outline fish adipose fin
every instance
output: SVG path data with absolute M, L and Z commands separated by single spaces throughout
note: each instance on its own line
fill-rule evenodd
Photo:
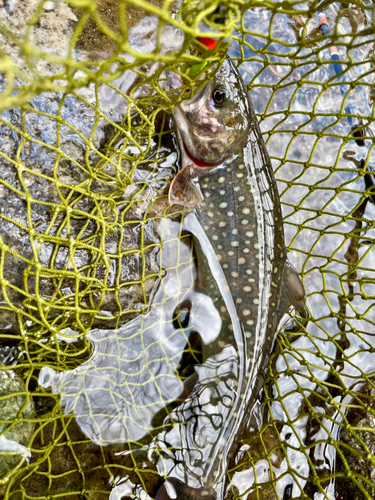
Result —
M 288 312 L 289 309 L 292 305 L 304 320 L 308 319 L 309 315 L 305 302 L 305 295 L 303 286 L 300 277 L 292 265 L 287 261 L 283 272 L 282 283 L 277 310 L 277 317 L 279 322 L 283 315 Z
M 198 178 L 194 171 L 193 167 L 190 165 L 186 165 L 182 170 L 177 173 L 170 186 L 169 193 L 169 201 L 170 205 L 175 204 L 193 208 L 201 205 L 203 198 L 198 182 Z

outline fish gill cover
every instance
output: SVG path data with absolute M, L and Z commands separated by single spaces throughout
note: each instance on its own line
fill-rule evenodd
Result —
M 296 319 L 293 333 L 279 333 L 258 407 L 238 443 L 239 451 L 228 466 L 224 496 L 228 499 L 375 499 L 375 384 L 375 294 L 373 137 L 374 5 L 369 2 L 184 2 L 76 0 L 50 2 L 6 0 L 0 2 L 1 73 L 0 164 L 0 433 L 0 495 L 12 499 L 153 499 L 163 483 L 185 467 L 175 461 L 172 431 L 164 421 L 174 408 L 159 408 L 146 428 L 148 401 L 174 400 L 200 361 L 199 339 L 175 335 L 176 328 L 165 320 L 197 279 L 196 253 L 188 231 L 183 230 L 184 209 L 168 205 L 168 186 L 178 170 L 179 150 L 170 115 L 177 96 L 168 90 L 165 69 L 171 69 L 182 78 L 186 89 L 206 83 L 199 76 L 218 69 L 232 37 L 229 53 L 249 89 L 276 176 L 282 206 L 288 256 L 303 280 L 311 319 L 305 324 Z M 124 400 L 144 396 L 144 413 L 132 419 L 132 443 L 123 432 Z M 208 36 L 202 25 L 223 42 L 213 51 L 204 51 L 196 38 Z M 214 329 L 217 318 L 207 302 L 202 322 Z M 147 380 L 139 355 L 150 352 Z M 180 484 L 171 478 L 168 487 L 172 499 Z M 216 360 L 223 366 L 231 362 L 229 357 Z M 183 350 L 183 361 L 175 364 Z

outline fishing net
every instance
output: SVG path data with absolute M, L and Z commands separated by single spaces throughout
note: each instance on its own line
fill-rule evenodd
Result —
M 166 400 L 172 402 L 200 359 L 196 340 L 165 320 L 198 278 L 191 236 L 182 228 L 184 210 L 168 204 L 167 188 L 178 169 L 178 151 L 170 112 L 183 95 L 173 97 L 166 86 L 165 68 L 171 68 L 183 77 L 186 88 L 205 84 L 185 69 L 208 60 L 208 68 L 217 68 L 228 48 L 248 87 L 271 158 L 280 193 L 289 258 L 302 277 L 311 316 L 306 325 L 297 320 L 293 333 L 278 332 L 260 407 L 242 438 L 227 474 L 226 499 L 358 499 L 375 497 L 374 383 L 375 363 L 375 285 L 373 141 L 373 3 L 219 2 L 227 7 L 225 20 L 207 21 L 220 4 L 216 2 L 147 2 L 143 0 L 71 0 L 51 2 L 1 0 L 0 5 L 1 58 L 0 63 L 0 250 L 0 495 L 12 499 L 153 499 L 162 480 L 168 479 L 172 454 L 164 424 Z M 188 51 L 201 32 L 203 19 L 221 40 L 216 51 Z M 155 403 L 153 422 L 149 423 L 147 400 L 135 417 L 125 412 L 123 402 L 135 401 L 139 390 Z M 146 371 L 140 360 L 140 352 L 150 352 Z M 318 28 L 325 13 L 329 31 Z M 183 362 L 175 362 L 183 350 Z

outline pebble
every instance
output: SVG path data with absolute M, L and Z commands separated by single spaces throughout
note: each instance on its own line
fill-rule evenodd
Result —
M 55 6 L 55 2 L 51 1 L 45 1 L 43 5 L 43 9 L 46 11 L 50 11 L 54 10 Z

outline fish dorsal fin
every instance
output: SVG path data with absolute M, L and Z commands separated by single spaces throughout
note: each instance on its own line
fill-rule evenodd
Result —
M 282 317 L 289 309 L 292 305 L 302 316 L 309 317 L 305 303 L 305 295 L 303 286 L 300 277 L 292 265 L 287 260 L 283 273 L 282 282 L 283 282 L 280 293 L 277 311 L 278 320 L 280 320 Z
M 191 165 L 186 165 L 182 170 L 177 173 L 170 186 L 169 193 L 169 201 L 170 205 L 175 204 L 194 208 L 201 205 L 203 197 L 199 187 L 197 175 L 195 174 L 194 169 Z

